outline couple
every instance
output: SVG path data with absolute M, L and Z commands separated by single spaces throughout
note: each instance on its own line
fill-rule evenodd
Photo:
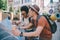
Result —
M 24 37 L 27 37 L 27 39 L 26 40 L 37 40 L 37 39 L 33 39 L 39 37 L 39 40 L 51 40 L 52 39 L 52 33 L 51 33 L 51 29 L 50 29 L 49 23 L 47 21 L 45 17 L 41 16 L 38 18 L 39 14 L 38 12 L 39 12 L 39 7 L 37 5 L 31 5 L 31 6 L 29 6 L 29 8 L 27 6 L 23 6 L 21 7 L 21 12 L 23 16 L 23 20 L 26 20 L 26 22 L 28 22 L 27 20 L 29 20 L 29 23 L 27 23 L 28 25 L 25 25 L 24 27 L 21 27 L 22 29 L 24 29 L 29 32 L 20 32 L 17 28 L 16 30 L 12 30 L 12 32 L 15 36 L 24 36 Z M 28 31 L 29 29 L 33 29 L 33 30 Z M 31 18 L 28 18 L 28 16 Z M 37 20 L 37 19 L 39 19 Z M 29 19 L 30 19 L 30 20 Z M 30 39 L 29 39 L 30 38 Z

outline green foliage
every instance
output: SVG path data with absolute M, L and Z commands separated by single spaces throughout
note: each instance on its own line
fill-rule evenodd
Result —
M 6 10 L 7 8 L 7 0 L 5 0 L 3 3 L 3 8 L 1 9 Z
M 7 8 L 7 0 L 0 0 L 0 9 L 6 10 Z
M 1 0 L 0 1 L 0 9 L 2 9 L 3 5 L 3 1 Z

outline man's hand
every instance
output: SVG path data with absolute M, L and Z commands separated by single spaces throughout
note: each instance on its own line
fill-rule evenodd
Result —
M 14 30 L 12 30 L 13 35 L 18 36 L 22 33 L 17 29 Z

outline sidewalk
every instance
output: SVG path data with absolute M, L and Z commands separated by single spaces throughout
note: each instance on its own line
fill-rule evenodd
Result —
M 57 26 L 57 30 L 55 34 L 53 34 L 52 40 L 60 40 L 60 22 L 58 22 L 56 21 Z

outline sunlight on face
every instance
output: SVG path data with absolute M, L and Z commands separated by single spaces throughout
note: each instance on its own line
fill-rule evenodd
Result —
M 29 9 L 29 14 L 28 12 L 29 17 L 32 17 L 33 15 L 33 13 L 31 9 Z

